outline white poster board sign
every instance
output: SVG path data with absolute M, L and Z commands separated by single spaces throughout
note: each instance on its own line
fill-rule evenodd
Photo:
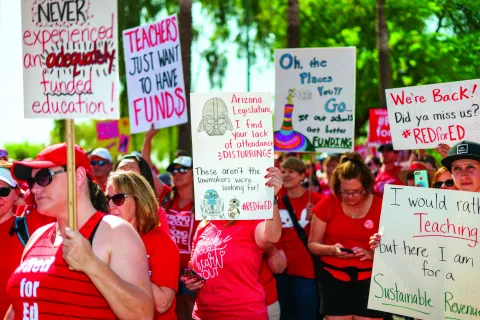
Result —
M 280 49 L 275 51 L 276 84 L 275 89 L 275 151 L 292 152 L 342 152 L 353 151 L 354 145 L 355 84 L 356 64 L 356 51 L 355 47 L 341 48 Z
M 100 1 L 88 0 L 76 1 L 42 0 L 22 0 L 22 33 L 23 59 L 24 113 L 25 118 L 43 118 L 66 119 L 84 118 L 97 119 L 119 119 L 118 95 L 117 0 L 104 0 Z
M 130 122 L 131 133 L 136 133 L 148 131 L 153 123 L 156 129 L 186 123 L 188 120 L 181 52 L 180 47 L 180 37 L 177 16 L 173 15 L 162 20 L 146 25 L 123 31 L 123 37 L 127 82 Z
M 245 220 L 273 218 L 273 189 L 265 186 L 266 181 L 264 177 L 267 173 L 266 169 L 274 165 L 271 95 L 267 93 L 200 93 L 191 95 L 191 113 L 193 156 L 193 165 L 195 200 L 195 214 L 197 220 Z
M 396 150 L 423 149 L 434 148 L 441 144 L 453 145 L 462 140 L 480 142 L 480 79 L 402 88 L 386 89 L 387 102 L 393 145 Z
M 473 319 L 480 316 L 480 308 L 478 296 L 480 289 L 480 280 L 478 276 L 480 257 L 478 238 L 480 207 L 480 195 L 476 193 L 447 190 L 387 185 L 385 190 L 379 231 L 382 235 L 381 243 L 375 254 L 369 298 L 369 308 L 421 319 L 458 319 L 462 320 Z

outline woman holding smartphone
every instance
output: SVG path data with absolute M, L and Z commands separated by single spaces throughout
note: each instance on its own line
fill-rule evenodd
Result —
M 372 264 L 373 266 L 373 252 L 369 247 L 369 239 L 378 229 L 382 204 L 381 199 L 374 195 L 374 177 L 360 155 L 355 153 L 348 153 L 341 158 L 340 163 L 333 173 L 331 183 L 333 194 L 322 199 L 313 209 L 314 214 L 309 239 L 309 248 L 312 253 L 319 256 L 322 263 L 322 273 L 319 280 L 320 296 L 320 313 L 325 315 L 327 320 L 348 320 L 383 319 L 384 313 L 367 308 Z
M 193 315 L 193 319 L 204 319 L 227 320 L 236 319 L 267 320 L 267 307 L 265 301 L 265 292 L 259 280 L 263 252 L 272 247 L 280 239 L 282 226 L 277 203 L 278 199 L 273 200 L 273 218 L 265 220 L 223 221 L 202 221 L 197 230 L 193 242 L 192 256 L 190 264 L 193 269 L 207 281 L 203 281 L 197 277 L 190 279 L 184 277 L 180 278 L 190 290 L 198 290 Z M 266 186 L 274 188 L 275 198 L 282 185 L 282 176 L 278 168 L 268 168 Z

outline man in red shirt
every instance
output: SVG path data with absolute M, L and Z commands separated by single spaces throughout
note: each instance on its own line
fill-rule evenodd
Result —
M 402 185 L 402 183 L 398 177 L 398 173 L 401 171 L 402 167 L 397 165 L 398 155 L 398 151 L 394 150 L 393 145 L 391 144 L 385 144 L 380 146 L 378 150 L 381 155 L 381 157 L 383 164 L 378 173 L 375 179 L 375 184 L 374 189 L 376 196 L 383 197 L 384 188 L 386 184 Z

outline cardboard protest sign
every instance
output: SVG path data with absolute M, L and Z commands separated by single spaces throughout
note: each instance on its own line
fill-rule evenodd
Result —
M 471 319 L 480 316 L 480 307 L 478 303 L 478 293 L 480 289 L 480 279 L 478 275 L 480 256 L 478 237 L 480 206 L 480 197 L 477 193 L 413 187 L 405 187 L 389 185 L 385 188 L 380 226 L 382 237 L 380 246 L 376 249 L 369 297 L 369 308 L 422 319 Z
M 129 119 L 125 117 L 118 120 L 112 120 L 98 121 L 96 122 L 97 140 L 97 146 L 102 147 L 108 149 L 113 159 L 117 158 L 119 154 L 127 154 L 132 153 L 133 149 L 130 132 Z
M 275 92 L 275 151 L 294 152 L 335 152 L 339 153 L 353 150 L 354 144 L 355 77 L 356 65 L 356 49 L 353 47 L 343 48 L 282 49 L 275 52 L 276 83 Z
M 273 166 L 274 161 L 271 95 L 266 93 L 203 93 L 201 94 L 191 94 L 191 112 L 194 186 L 195 192 L 195 211 L 196 219 L 221 220 L 243 220 L 271 218 L 273 214 L 273 189 L 265 186 L 266 169 Z
M 182 124 L 188 122 L 181 51 L 177 16 L 173 15 L 162 20 L 146 25 L 123 31 L 123 38 L 126 69 L 131 133 L 136 133 L 148 131 L 153 123 L 157 129 Z
M 391 128 L 393 144 L 396 150 L 419 149 L 424 149 L 437 147 L 441 143 L 452 145 L 462 140 L 468 140 L 480 142 L 480 79 L 404 88 L 390 89 L 386 90 L 388 110 Z
M 118 90 L 117 11 L 117 0 L 95 1 L 91 0 L 73 1 L 43 0 L 22 0 L 22 29 L 24 93 L 25 118 L 44 118 L 67 119 L 83 118 L 98 119 L 118 119 L 119 113 L 117 94 Z
M 384 144 L 388 144 L 392 143 L 388 113 L 388 109 L 369 109 L 369 124 L 368 141 L 369 145 L 374 146 L 378 146 Z

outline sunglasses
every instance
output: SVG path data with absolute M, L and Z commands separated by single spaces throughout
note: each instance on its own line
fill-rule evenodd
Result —
M 414 172 L 409 172 L 407 175 L 407 180 L 414 180 Z
M 14 187 L 0 187 L 0 197 L 8 197 L 11 192 L 12 189 L 17 189 Z
M 28 180 L 27 181 L 28 186 L 31 190 L 34 187 L 35 183 L 42 187 L 45 187 L 49 185 L 52 181 L 52 177 L 57 174 L 66 172 L 66 170 L 65 169 L 54 171 L 53 172 L 46 168 L 47 169 L 42 169 L 37 172 L 34 177 Z
M 110 163 L 110 162 L 104 160 L 100 160 L 96 161 L 95 160 L 91 160 L 90 163 L 93 166 L 103 166 Z
M 108 202 L 112 201 L 115 206 L 122 206 L 124 203 L 126 198 L 132 196 L 130 195 L 125 194 L 121 193 L 119 193 L 112 196 L 107 195 L 106 197 L 108 201 Z
M 454 181 L 453 179 L 449 179 L 444 181 L 439 181 L 435 182 L 434 187 L 440 189 L 445 184 L 446 187 L 452 187 L 454 185 Z
M 188 172 L 189 169 L 182 167 L 178 168 L 175 168 L 171 170 L 172 175 L 173 174 L 180 173 L 184 174 Z

